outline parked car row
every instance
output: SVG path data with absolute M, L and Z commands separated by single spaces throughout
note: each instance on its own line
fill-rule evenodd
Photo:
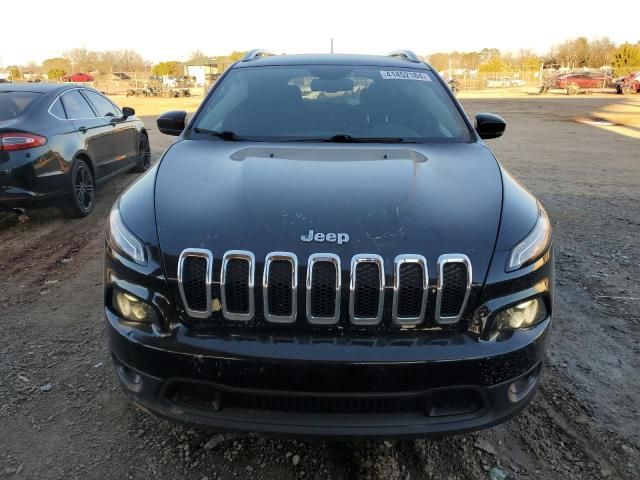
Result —
M 70 217 L 86 216 L 93 210 L 96 184 L 128 170 L 143 172 L 150 167 L 150 147 L 147 133 L 141 120 L 136 117 L 133 109 L 125 107 L 121 109 L 95 89 L 66 84 L 26 83 L 0 84 L 0 209 L 9 210 L 28 207 L 59 206 Z

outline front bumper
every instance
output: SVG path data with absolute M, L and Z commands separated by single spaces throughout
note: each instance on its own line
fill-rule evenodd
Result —
M 530 329 L 516 332 L 498 341 L 479 341 L 466 334 L 451 335 L 405 336 L 378 338 L 329 338 L 222 335 L 196 335 L 179 326 L 171 335 L 160 335 L 126 326 L 110 309 L 105 309 L 112 353 L 119 380 L 128 396 L 139 406 L 160 416 L 221 431 L 250 432 L 297 437 L 354 438 L 399 438 L 438 436 L 483 429 L 505 421 L 520 412 L 532 399 L 536 389 L 543 356 L 549 339 L 550 318 Z

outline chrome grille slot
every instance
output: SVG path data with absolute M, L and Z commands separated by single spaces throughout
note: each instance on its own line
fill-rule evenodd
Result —
M 290 323 L 295 322 L 297 314 L 297 269 L 298 265 L 297 258 L 293 253 L 285 252 L 272 252 L 267 255 L 265 262 L 263 280 L 263 293 L 264 315 L 266 320 L 275 323 Z
M 455 323 L 459 321 L 465 309 L 470 293 L 472 278 L 471 264 L 467 256 L 459 254 L 447 254 L 439 257 L 438 262 L 438 279 L 436 303 L 436 322 L 442 324 Z
M 221 282 L 220 286 L 222 301 L 222 309 L 223 315 L 227 320 L 247 321 L 252 319 L 255 313 L 254 296 L 255 258 L 253 253 L 247 251 L 233 250 L 225 253 L 222 263 Z
M 429 275 L 426 260 L 423 256 L 417 255 L 400 255 L 395 258 L 394 265 L 394 290 L 392 316 L 395 323 L 399 325 L 416 325 L 422 323 L 425 316 L 428 292 L 428 283 Z
M 375 325 L 381 322 L 384 303 L 384 290 L 385 284 L 383 260 L 381 256 L 370 254 L 360 254 L 353 257 L 351 263 L 350 290 L 350 316 L 351 322 L 355 325 Z
M 199 249 L 186 249 L 179 255 L 177 274 L 178 272 L 178 286 L 183 306 L 188 315 L 195 318 L 208 318 L 211 314 L 211 288 L 213 261 L 213 255 L 209 250 Z
M 337 323 L 340 316 L 341 273 L 340 260 L 338 256 L 333 254 L 314 254 L 309 257 L 307 265 L 306 292 L 306 308 L 307 318 L 310 323 L 327 325 Z

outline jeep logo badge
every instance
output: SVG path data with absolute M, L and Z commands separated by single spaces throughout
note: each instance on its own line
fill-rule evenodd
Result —
M 335 242 L 339 245 L 349 242 L 349 235 L 346 233 L 326 233 L 314 232 L 314 230 L 309 230 L 307 234 L 300 237 L 301 241 L 306 242 L 313 242 L 311 241 L 320 242 L 329 242 L 333 243 Z

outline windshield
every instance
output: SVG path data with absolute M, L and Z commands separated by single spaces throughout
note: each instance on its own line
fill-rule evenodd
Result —
M 433 72 L 423 69 L 405 69 L 365 66 L 312 65 L 308 66 L 278 66 L 237 68 L 225 76 L 194 121 L 192 128 L 196 133 L 221 135 L 225 139 L 242 139 L 258 141 L 303 141 L 324 140 L 347 141 L 351 140 L 413 142 L 467 142 L 471 140 L 469 128 L 443 86 L 435 77 Z
M 12 120 L 22 115 L 29 107 L 34 100 L 41 96 L 41 93 L 29 92 L 3 91 L 5 92 L 0 92 L 0 121 Z

